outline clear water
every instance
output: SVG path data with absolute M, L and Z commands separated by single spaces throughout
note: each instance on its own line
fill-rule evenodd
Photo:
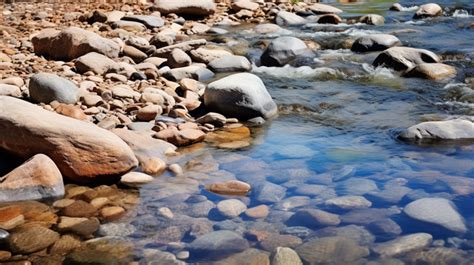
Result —
M 377 27 L 362 25 L 338 26 L 337 32 L 321 32 L 310 26 L 291 29 L 292 35 L 322 43 L 331 43 L 336 39 L 376 32 L 388 33 L 400 30 L 408 30 L 397 35 L 405 45 L 432 50 L 443 57 L 446 63 L 456 66 L 459 73 L 455 79 L 441 82 L 401 78 L 387 69 L 371 69 L 370 64 L 378 53 L 359 55 L 346 50 L 321 50 L 314 59 L 300 63 L 307 67 L 276 69 L 256 67 L 253 72 L 261 77 L 280 108 L 279 117 L 260 128 L 252 128 L 253 145 L 239 150 L 226 150 L 200 145 L 176 160 L 185 170 L 184 177 L 162 176 L 141 189 L 141 202 L 134 217 L 129 220 L 138 230 L 127 238 L 135 242 L 141 256 L 148 249 L 158 249 L 177 253 L 199 233 L 189 228 L 191 224 L 204 223 L 212 226 L 214 230 L 227 229 L 242 233 L 253 228 L 283 234 L 291 234 L 292 229 L 287 220 L 297 209 L 306 208 L 328 209 L 323 205 L 326 199 L 344 195 L 362 195 L 373 203 L 370 211 L 360 213 L 360 218 L 355 218 L 357 211 L 329 211 L 340 215 L 342 222 L 339 226 L 356 225 L 364 230 L 370 221 L 387 218 L 394 220 L 402 228 L 402 235 L 418 232 L 429 232 L 446 247 L 462 249 L 468 257 L 473 257 L 474 252 L 460 242 L 474 240 L 474 145 L 467 143 L 452 143 L 440 145 L 412 145 L 397 140 L 396 136 L 399 131 L 422 121 L 474 115 L 474 102 L 459 102 L 453 87 L 463 86 L 464 79 L 473 75 L 474 36 L 472 27 L 474 2 L 467 1 L 438 1 L 446 10 L 447 16 L 415 22 L 411 21 L 413 12 L 388 12 L 391 1 L 363 1 L 351 4 L 333 3 L 347 12 L 346 17 L 370 13 L 385 15 L 386 25 Z M 230 197 L 216 195 L 205 191 L 204 184 L 239 178 L 255 187 L 266 181 L 275 184 L 286 190 L 283 198 L 267 204 L 270 208 L 270 214 L 266 219 L 254 221 L 241 216 L 230 220 L 214 216 L 213 204 Z M 406 204 L 421 197 L 440 197 L 452 200 L 465 220 L 468 230 L 466 234 L 455 234 L 427 225 L 419 225 L 400 212 Z M 252 34 L 247 24 L 246 31 L 235 31 L 228 36 L 247 40 L 250 45 L 268 37 Z M 250 207 L 261 204 L 255 192 L 245 197 L 237 197 Z M 174 221 L 166 221 L 157 211 L 162 207 L 169 207 L 175 215 Z M 322 227 L 300 236 L 304 242 L 317 236 Z M 205 252 L 198 258 L 191 257 L 188 262 L 209 261 Z M 419 5 L 424 1 L 403 1 L 404 6 Z M 261 51 L 253 47 L 250 52 L 255 60 Z M 386 235 L 375 235 L 375 242 L 386 241 Z M 371 247 L 373 241 L 359 243 Z M 249 241 L 253 247 L 260 248 L 257 243 Z M 367 260 L 378 260 L 372 254 Z M 330 73 L 322 67 L 334 69 Z

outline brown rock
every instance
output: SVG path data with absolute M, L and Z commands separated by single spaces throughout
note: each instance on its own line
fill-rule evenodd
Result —
M 244 195 L 248 193 L 250 191 L 251 187 L 250 185 L 244 182 L 236 180 L 229 180 L 229 181 L 217 183 L 206 185 L 206 189 L 212 192 L 220 194 L 233 195 Z
M 82 120 L 87 120 L 88 118 L 88 116 L 84 114 L 84 113 L 80 107 L 72 105 L 64 104 L 59 104 L 55 109 L 55 111 L 59 114 L 70 117 L 75 119 Z
M 120 174 L 126 172 L 135 167 L 138 163 L 132 151 L 122 140 L 112 133 L 94 125 L 50 112 L 27 102 L 9 97 L 0 96 L 0 124 L 2 124 L 0 132 L 0 147 L 20 156 L 29 157 L 38 153 L 44 153 L 53 160 L 64 175 L 79 182 L 87 182 L 101 177 Z
M 2 250 L 0 250 L 0 261 L 6 261 L 10 259 L 12 255 L 11 252 Z
M 272 252 L 278 247 L 285 247 L 294 248 L 302 244 L 302 240 L 298 237 L 290 235 L 271 234 L 262 241 L 260 243 L 261 248 L 267 251 Z
M 190 57 L 183 51 L 180 49 L 173 49 L 168 57 L 168 61 L 167 62 L 170 67 L 173 68 L 183 67 L 191 65 L 192 62 Z
M 98 219 L 94 217 L 92 218 L 77 218 L 62 216 L 57 227 L 60 232 L 70 232 L 86 237 L 91 235 L 99 229 L 100 223 Z
M 9 230 L 10 230 L 24 223 L 24 217 L 22 214 L 22 210 L 19 206 L 11 205 L 13 206 L 8 206 L 0 208 L 0 229 Z
M 342 20 L 338 15 L 334 14 L 324 14 L 326 15 L 322 15 L 319 17 L 317 22 L 321 24 L 338 24 L 342 22 Z
M 455 76 L 456 74 L 456 69 L 452 66 L 440 63 L 423 63 L 417 65 L 413 68 L 404 74 L 405 77 L 416 77 L 428 79 L 437 80 Z
M 163 173 L 166 168 L 166 163 L 161 159 L 157 157 L 153 157 L 140 162 L 140 165 L 143 172 L 152 175 L 157 175 Z
M 155 119 L 157 115 L 161 115 L 162 111 L 163 111 L 161 106 L 157 105 L 148 105 L 150 106 L 146 106 L 138 110 L 137 115 L 137 119 L 143 121 L 150 121 Z
M 103 208 L 100 212 L 101 217 L 105 220 L 107 221 L 111 221 L 116 220 L 123 216 L 125 213 L 125 209 L 121 207 L 115 206 L 110 206 L 112 207 L 107 207 Z
M 260 218 L 264 218 L 268 216 L 269 212 L 269 207 L 266 205 L 260 205 L 255 207 L 247 209 L 245 212 L 245 213 L 248 217 L 256 219 Z
M 9 246 L 13 253 L 22 254 L 26 254 L 36 252 L 44 249 L 55 243 L 59 238 L 59 234 L 49 229 L 39 225 L 23 225 L 12 232 L 8 240 Z
M 61 236 L 61 238 L 53 244 L 50 250 L 50 253 L 53 254 L 65 255 L 69 253 L 73 250 L 80 247 L 81 246 L 81 242 L 78 237 L 78 236 L 66 234 L 66 235 Z
M 240 253 L 229 256 L 229 257 L 214 263 L 212 264 L 219 265 L 270 265 L 269 254 L 261 250 L 256 249 L 254 248 L 250 248 Z
M 81 200 L 78 200 L 66 207 L 61 210 L 61 214 L 65 216 L 72 217 L 89 217 L 93 216 L 96 212 L 96 209 L 90 204 L 86 202 Z

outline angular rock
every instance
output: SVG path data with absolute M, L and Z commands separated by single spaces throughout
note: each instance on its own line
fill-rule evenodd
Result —
M 451 140 L 474 139 L 474 123 L 468 120 L 460 119 L 454 119 L 452 120 L 441 121 L 423 122 L 408 128 L 399 135 L 400 139 L 421 141 L 426 140 Z
M 152 15 L 133 15 L 129 16 L 122 17 L 121 20 L 132 21 L 138 22 L 143 24 L 148 28 L 152 29 L 154 28 L 158 28 L 164 26 L 164 21 L 161 17 Z
M 314 239 L 303 244 L 295 249 L 304 263 L 313 265 L 320 264 L 356 264 L 363 258 L 369 255 L 369 251 L 367 248 L 359 246 L 356 241 L 345 237 L 326 237 L 319 239 Z
M 30 79 L 29 86 L 30 97 L 35 101 L 41 103 L 49 103 L 53 101 L 57 101 L 61 103 L 71 104 L 75 104 L 79 99 L 79 89 L 75 84 L 68 80 L 58 76 L 54 74 L 44 73 L 34 74 Z
M 429 3 L 427 4 L 421 5 L 417 11 L 416 12 L 414 16 L 415 19 L 419 19 L 429 17 L 441 16 L 443 14 L 443 10 L 442 9 L 438 4 L 433 3 Z
M 453 77 L 456 75 L 456 69 L 452 66 L 440 63 L 423 63 L 417 65 L 412 69 L 402 75 L 408 77 L 416 77 L 435 80 Z
M 392 35 L 386 34 L 372 34 L 364 36 L 357 38 L 352 45 L 351 50 L 357 52 L 381 51 L 385 50 L 392 47 L 401 45 L 400 40 L 396 37 Z
M 33 157 L 20 166 L 1 178 L 0 187 L 0 202 L 20 201 L 29 200 L 38 200 L 56 198 L 64 195 L 64 186 L 61 172 L 50 158 L 42 154 L 38 154 Z
M 249 247 L 248 242 L 239 235 L 234 232 L 226 230 L 221 230 L 209 233 L 199 237 L 189 244 L 188 248 L 193 256 L 198 256 L 202 255 L 209 256 L 224 255 L 243 251 Z
M 211 61 L 208 65 L 208 67 L 214 72 L 241 72 L 250 71 L 252 67 L 250 62 L 246 57 L 240 56 L 230 55 Z
M 301 55 L 309 51 L 307 45 L 301 40 L 294 37 L 287 36 L 274 39 L 266 49 L 262 55 L 260 59 L 262 65 L 267 66 L 282 66 L 288 63 L 299 55 Z
M 8 243 L 12 252 L 18 254 L 26 254 L 36 252 L 44 249 L 50 246 L 56 242 L 59 238 L 59 234 L 49 229 L 37 224 L 33 224 L 31 225 L 25 225 L 18 228 L 13 231 L 8 240 Z
M 91 52 L 97 52 L 106 55 L 107 57 L 114 58 L 118 57 L 120 50 L 120 45 L 111 40 L 103 38 L 95 33 L 76 27 L 70 27 L 62 31 L 59 31 L 51 29 L 46 29 L 41 32 L 32 39 L 35 53 L 39 55 L 44 55 L 59 60 L 71 60 Z
M 393 240 L 377 244 L 377 245 L 372 248 L 373 252 L 381 256 L 390 256 L 401 255 L 413 251 L 422 249 L 429 246 L 433 239 L 431 235 L 426 233 L 416 233 L 414 234 L 406 235 Z
M 216 5 L 213 0 L 175 0 L 171 1 L 165 0 L 156 0 L 153 7 L 161 13 L 165 15 L 170 13 L 174 13 L 180 15 L 205 16 L 213 14 L 216 10 Z
M 437 63 L 441 60 L 437 55 L 430 51 L 424 49 L 420 49 L 408 47 L 392 47 L 379 54 L 376 58 L 373 63 L 374 66 L 384 66 L 392 68 L 398 71 L 414 68 L 417 64 L 428 63 Z
M 135 167 L 138 163 L 132 151 L 119 137 L 108 131 L 91 124 L 50 112 L 32 104 L 15 98 L 0 96 L 0 147 L 22 157 L 30 157 L 41 152 L 51 158 L 58 167 L 63 175 L 79 182 L 87 182 L 106 178 L 109 176 L 124 173 Z
M 277 115 L 277 107 L 267 90 L 261 79 L 255 75 L 247 73 L 240 73 L 231 75 L 209 84 L 204 93 L 204 103 L 209 110 L 217 112 L 229 117 L 233 117 L 245 120 L 257 117 L 262 117 L 267 119 Z
M 407 205 L 404 209 L 404 213 L 413 219 L 432 224 L 438 225 L 450 231 L 454 232 L 463 233 L 467 231 L 467 227 L 466 226 L 463 217 L 457 212 L 456 208 L 452 202 L 446 199 L 442 198 L 423 198 L 412 202 Z
M 275 19 L 275 23 L 280 26 L 291 26 L 302 25 L 307 23 L 306 19 L 295 14 L 290 12 L 285 11 L 282 11 L 278 12 Z

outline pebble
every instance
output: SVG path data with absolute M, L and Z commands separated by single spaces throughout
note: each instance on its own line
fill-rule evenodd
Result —
M 63 208 L 62 207 L 61 213 L 62 215 L 70 217 L 90 217 L 96 214 L 96 208 L 90 204 L 82 200 L 76 200 L 76 201 L 69 205 Z

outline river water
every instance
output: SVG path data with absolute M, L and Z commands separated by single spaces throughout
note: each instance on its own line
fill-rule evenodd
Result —
M 266 248 L 248 236 L 251 230 L 265 231 L 270 234 L 291 235 L 298 237 L 304 242 L 327 236 L 340 235 L 356 239 L 359 245 L 371 249 L 375 244 L 413 233 L 428 232 L 434 237 L 431 249 L 442 246 L 463 257 L 465 264 L 473 261 L 474 219 L 474 146 L 470 143 L 456 143 L 425 145 L 408 144 L 397 139 L 397 134 L 403 129 L 423 121 L 474 115 L 474 97 L 461 99 L 472 88 L 464 80 L 474 75 L 474 49 L 473 18 L 474 1 L 439 1 L 445 10 L 445 17 L 411 21 L 415 8 L 400 12 L 388 11 L 391 1 L 363 1 L 355 3 L 331 3 L 345 11 L 344 18 L 371 13 L 383 15 L 387 21 L 384 26 L 352 25 L 324 26 L 310 24 L 296 28 L 289 28 L 287 34 L 322 44 L 324 49 L 318 51 L 315 57 L 281 68 L 258 67 L 258 58 L 262 51 L 258 47 L 258 41 L 274 38 L 279 35 L 259 35 L 252 32 L 253 24 L 229 30 L 228 37 L 249 44 L 248 56 L 255 62 L 253 73 L 261 77 L 280 110 L 279 117 L 260 127 L 252 127 L 252 141 L 250 146 L 233 150 L 215 148 L 208 145 L 199 145 L 189 150 L 183 150 L 184 155 L 175 160 L 185 169 L 182 177 L 164 175 L 140 189 L 141 202 L 133 216 L 125 221 L 135 227 L 135 232 L 127 236 L 136 246 L 140 257 L 157 250 L 178 253 L 198 236 L 216 230 L 231 230 L 248 239 L 250 246 L 259 249 Z M 372 33 L 391 33 L 396 35 L 404 45 L 431 50 L 442 57 L 444 62 L 457 67 L 458 73 L 454 79 L 441 81 L 402 78 L 387 68 L 374 69 L 370 64 L 378 53 L 356 54 L 347 49 L 329 49 L 345 38 L 353 38 Z M 467 233 L 457 233 L 432 225 L 415 221 L 404 214 L 402 209 L 410 202 L 425 197 L 440 197 L 452 201 L 467 225 Z M 263 204 L 268 205 L 271 211 L 266 218 L 254 220 L 244 217 L 224 218 L 215 214 L 215 204 L 227 198 L 236 198 L 245 203 L 248 208 Z M 306 228 L 289 219 L 298 209 L 322 209 L 340 216 L 341 224 L 331 227 Z M 220 196 L 206 191 L 203 185 L 229 179 L 237 179 L 250 183 L 254 189 L 248 196 Z M 338 210 L 327 206 L 325 200 L 346 195 L 362 196 L 372 203 L 368 209 Z M 215 253 L 192 253 L 187 262 L 206 262 L 216 259 Z M 449 251 L 439 256 L 423 257 L 428 264 L 458 264 L 442 258 L 453 254 Z M 376 232 L 371 223 L 381 220 L 390 224 L 389 228 Z M 168 207 L 174 214 L 174 219 L 163 218 L 161 207 Z M 402 256 L 390 262 L 415 263 L 412 256 Z M 373 261 L 385 262 L 372 253 L 357 264 Z M 401 1 L 402 6 L 420 5 L 423 1 Z M 267 190 L 258 190 L 263 185 L 267 185 Z

